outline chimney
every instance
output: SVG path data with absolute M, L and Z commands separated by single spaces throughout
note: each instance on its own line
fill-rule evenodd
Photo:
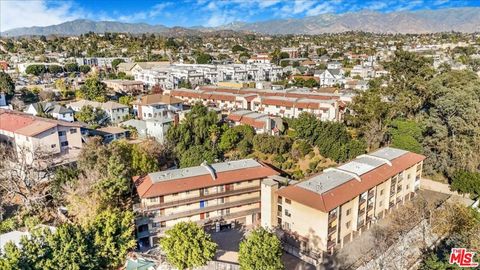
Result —
M 208 162 L 204 160 L 201 164 L 201 166 L 202 166 L 206 169 L 207 169 L 210 174 L 212 178 L 212 180 L 215 180 L 217 177 L 215 170 L 207 163 Z

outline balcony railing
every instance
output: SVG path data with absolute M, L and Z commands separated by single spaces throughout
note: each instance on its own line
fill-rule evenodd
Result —
M 366 198 L 364 198 L 360 197 L 359 202 L 360 205 L 366 202 Z
M 367 211 L 368 211 L 372 210 L 374 206 L 372 202 L 370 205 L 370 202 L 367 206 Z
M 368 197 L 369 199 L 373 197 L 374 197 L 375 193 L 373 190 L 368 193 Z
M 330 214 L 328 218 L 328 221 L 331 222 L 337 219 L 337 215 L 335 214 Z
M 260 191 L 260 187 L 256 186 L 252 187 L 240 189 L 236 189 L 227 191 L 196 196 L 194 197 L 171 201 L 160 203 L 148 206 L 143 205 L 140 203 L 134 204 L 134 211 L 140 212 L 141 211 L 151 211 L 169 207 L 187 204 L 192 203 L 199 202 L 203 200 L 221 197 L 237 195 L 245 193 L 255 192 L 256 191 Z
M 333 241 L 328 241 L 327 244 L 327 249 L 330 249 L 335 247 L 336 243 Z
M 330 235 L 334 233 L 335 231 L 336 233 L 337 227 L 338 226 L 336 226 L 328 228 L 328 235 Z
M 235 207 L 245 205 L 256 203 L 260 203 L 260 197 L 255 197 L 253 198 L 230 202 L 222 204 L 212 205 L 214 206 L 209 206 L 192 210 L 184 211 L 166 215 L 156 217 L 152 217 L 152 220 L 158 222 L 176 219 L 186 217 L 193 216 L 197 214 L 208 212 Z

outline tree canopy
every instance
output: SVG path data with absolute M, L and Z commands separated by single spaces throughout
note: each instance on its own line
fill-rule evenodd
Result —
M 239 263 L 242 270 L 255 270 L 259 269 L 266 270 L 276 270 L 285 269 L 281 258 L 283 251 L 281 242 L 275 234 L 261 227 L 259 227 L 251 232 L 240 244 L 239 249 Z
M 168 262 L 180 270 L 203 266 L 213 259 L 218 245 L 212 241 L 211 236 L 204 231 L 204 229 L 195 223 L 191 222 L 179 222 L 170 229 L 165 232 L 165 237 L 160 239 L 160 245 L 163 251 L 166 253 Z

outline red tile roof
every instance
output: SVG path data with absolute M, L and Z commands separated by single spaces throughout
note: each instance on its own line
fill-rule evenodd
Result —
M 66 126 L 80 127 L 80 125 L 76 123 L 73 123 L 56 120 L 53 119 L 43 118 L 35 116 L 21 112 L 15 111 L 10 110 L 0 109 L 0 130 L 4 130 L 15 133 L 21 134 L 27 136 L 34 136 L 51 128 L 55 127 L 59 125 Z
M 279 175 L 278 172 L 266 164 L 259 162 L 262 166 L 260 167 L 256 167 L 246 168 L 217 173 L 217 177 L 214 181 L 209 174 L 197 176 L 164 181 L 153 183 L 151 178 L 148 175 L 144 177 L 134 177 L 133 179 L 135 183 L 138 194 L 141 198 L 145 198 L 154 197 L 192 190 L 214 186 L 264 178 L 275 175 Z
M 385 164 L 360 176 L 361 182 L 353 178 L 345 183 L 338 186 L 321 194 L 308 190 L 296 185 L 286 187 L 277 191 L 277 195 L 284 197 L 302 204 L 324 212 L 328 212 L 349 201 L 364 192 L 378 185 L 399 173 L 402 171 L 411 167 L 425 159 L 425 156 L 409 152 L 391 161 L 392 166 Z

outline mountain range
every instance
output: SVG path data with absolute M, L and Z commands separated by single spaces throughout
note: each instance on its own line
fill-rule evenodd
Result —
M 216 27 L 169 27 L 162 25 L 152 25 L 144 23 L 127 23 L 112 21 L 94 21 L 81 19 L 43 27 L 36 26 L 11 29 L 1 33 L 2 36 L 63 35 L 78 35 L 90 32 L 102 33 L 107 32 L 117 32 L 137 34 L 144 33 L 155 33 L 168 35 L 181 33 L 188 34 L 226 30 L 245 32 L 253 32 L 265 34 L 309 34 L 336 33 L 350 31 L 361 31 L 379 33 L 427 33 L 453 31 L 464 32 L 480 32 L 480 7 L 468 7 L 466 8 L 454 8 L 434 10 L 405 11 L 382 13 L 366 10 L 351 13 L 337 14 L 324 14 L 296 19 L 282 19 L 262 21 L 249 23 L 243 22 L 235 22 Z

